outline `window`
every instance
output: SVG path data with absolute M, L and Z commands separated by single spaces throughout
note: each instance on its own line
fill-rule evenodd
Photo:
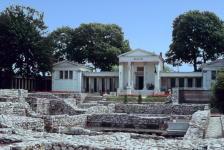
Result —
M 215 80 L 216 78 L 216 71 L 212 71 L 212 80 Z
M 65 71 L 65 79 L 68 79 L 68 71 Z
M 192 87 L 192 78 L 188 78 L 188 87 Z
M 184 87 L 184 78 L 179 78 L 179 87 Z
M 60 71 L 60 79 L 63 79 L 63 71 Z
M 69 79 L 73 79 L 73 71 L 69 71 Z
M 137 67 L 137 71 L 144 71 L 144 67 Z
M 196 80 L 197 86 L 195 87 L 201 87 L 201 78 L 196 78 L 197 82 Z

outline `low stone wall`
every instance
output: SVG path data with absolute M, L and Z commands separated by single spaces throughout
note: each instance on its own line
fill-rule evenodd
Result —
M 33 112 L 29 105 L 28 103 L 24 102 L 14 102 L 16 103 L 8 102 L 0 102 L 0 114 L 9 115 L 27 116 L 34 116 L 36 115 L 34 111 Z
M 78 104 L 77 107 L 83 109 L 87 109 L 91 107 L 98 106 L 104 106 L 102 104 L 94 103 L 81 103 L 83 104 Z
M 86 113 L 86 110 L 80 109 L 76 108 L 78 107 L 72 107 L 74 106 L 70 105 L 63 100 L 59 100 L 61 99 L 57 100 L 48 100 L 50 101 L 49 112 L 50 115 L 61 115 L 65 114 L 72 115 L 77 115 Z M 68 100 L 67 98 L 66 100 Z M 74 100 L 75 102 L 75 99 Z
M 134 115 L 129 115 L 125 113 L 117 113 L 113 114 L 96 114 L 88 115 L 87 118 L 87 126 L 104 127 L 114 127 L 129 128 L 133 128 L 152 129 L 167 129 L 167 124 L 170 119 L 170 117 L 141 117 Z
M 28 93 L 28 97 L 32 97 L 41 98 L 54 99 L 58 99 L 58 97 L 54 95 L 52 94 L 54 93 L 47 93 L 45 92 L 41 93 L 43 92 L 39 92 L 37 93 Z
M 191 120 L 192 116 L 193 115 L 170 115 L 170 121 L 177 120 Z
M 76 98 L 76 105 L 81 104 L 82 104 L 85 99 L 87 95 L 87 93 L 74 93 L 74 98 Z
M 199 104 L 181 105 L 182 104 L 176 105 L 160 103 L 153 103 L 151 104 L 144 105 L 140 104 L 134 104 L 136 105 L 128 104 L 115 104 L 115 113 L 126 113 L 131 114 L 129 113 L 136 114 L 170 114 L 187 115 L 191 115 L 197 111 L 200 110 L 204 110 L 204 107 L 208 105 L 204 104 Z
M 210 117 L 210 111 L 208 110 L 204 110 L 206 111 L 198 111 L 192 115 L 192 118 L 189 124 L 189 128 L 188 128 L 187 132 L 184 137 L 184 140 L 194 140 L 201 139 L 203 138 L 205 134 L 206 126 L 208 124 L 208 120 Z
M 40 114 L 41 115 L 48 115 L 50 114 L 49 109 L 50 111 L 50 103 L 49 99 L 44 98 L 28 97 L 26 98 L 25 99 L 28 104 L 29 104 L 33 111 L 35 111 L 35 112 Z
M 111 104 L 107 106 L 101 106 L 103 105 L 99 106 L 95 106 L 88 108 L 86 113 L 84 114 L 94 114 L 98 113 L 103 114 L 101 113 L 106 114 L 114 113 L 115 111 L 115 105 L 113 104 Z
M 222 137 L 224 137 L 224 115 L 221 115 L 221 119 L 220 117 L 221 120 L 222 130 Z
M 83 115 L 77 115 L 73 116 L 63 115 L 47 116 L 42 116 L 42 120 L 43 118 L 45 123 L 45 128 L 50 131 L 52 131 L 52 129 L 59 126 L 76 127 L 85 127 L 86 125 L 87 119 L 87 115 L 85 114 L 81 114 Z
M 44 98 L 28 97 L 27 99 L 26 97 L 26 102 L 29 103 L 32 109 L 32 110 L 41 115 L 64 115 L 62 114 L 75 115 L 83 114 L 87 111 L 79 109 L 78 108 L 74 106 L 76 106 L 76 99 L 72 98 L 64 99 L 48 99 Z
M 28 97 L 28 90 L 20 89 L 0 89 L 0 97 Z
M 28 96 L 31 97 L 44 98 L 51 99 L 55 99 L 62 98 L 60 99 L 71 98 L 75 98 L 76 100 L 76 105 L 78 104 L 82 104 L 87 95 L 87 93 L 74 93 L 76 92 L 72 93 L 53 93 L 43 92 L 40 92 L 36 93 L 29 93 Z
M 0 127 L 3 128 L 12 128 L 28 130 L 41 131 L 43 132 L 44 130 L 44 120 L 39 118 L 34 118 L 21 116 L 9 115 L 0 115 Z
M 102 135 L 102 132 L 99 132 L 93 131 L 79 127 L 68 127 L 61 126 L 53 128 L 52 132 L 55 133 L 65 134 L 70 135 L 88 135 L 92 136 L 97 135 Z

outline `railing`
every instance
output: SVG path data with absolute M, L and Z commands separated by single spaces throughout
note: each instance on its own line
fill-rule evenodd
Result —
M 208 104 L 210 100 L 212 92 L 213 91 L 207 90 L 179 90 L 179 103 L 188 103 L 203 104 Z

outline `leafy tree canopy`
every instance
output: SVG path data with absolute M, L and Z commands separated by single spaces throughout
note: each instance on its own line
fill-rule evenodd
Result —
M 111 71 L 114 72 L 119 72 L 119 66 L 113 66 Z
M 76 28 L 72 39 L 71 44 L 69 44 L 66 51 L 68 55 L 69 60 L 73 60 L 78 62 L 80 63 L 84 63 L 88 60 L 89 63 L 92 63 L 95 67 L 100 69 L 103 71 L 110 71 L 114 65 L 118 65 L 118 58 L 117 56 L 123 53 L 130 51 L 131 49 L 129 44 L 129 40 L 124 40 L 124 34 L 121 27 L 115 24 L 110 24 L 92 23 L 86 24 L 82 23 L 78 28 Z
M 210 101 L 210 107 L 212 108 L 216 108 L 220 113 L 224 114 L 224 98 L 223 100 L 224 94 L 224 68 L 222 68 L 216 76 L 216 82 L 211 84 L 212 86 L 212 88 L 211 89 L 213 94 Z
M 174 66 L 178 65 L 182 65 L 183 61 L 185 63 L 193 64 L 194 68 L 194 71 L 197 71 L 197 65 L 201 65 L 203 61 L 205 64 L 207 60 L 215 60 L 223 54 L 224 46 L 224 35 L 223 22 L 215 13 L 207 11 L 201 12 L 197 10 L 193 10 L 180 15 L 173 20 L 172 43 L 169 47 L 169 51 L 165 54 L 167 58 L 166 62 Z M 177 64 L 173 63 L 178 59 L 180 62 Z
M 174 71 L 174 69 L 169 67 L 166 65 L 164 65 L 164 72 L 169 72 Z
M 57 28 L 57 29 L 53 31 L 49 34 L 48 35 L 49 38 L 53 39 L 54 46 L 53 44 L 54 52 L 54 58 L 57 60 L 65 60 L 65 59 L 69 60 L 71 59 L 68 53 L 67 52 L 67 47 L 71 42 L 73 36 L 72 36 L 75 30 L 76 29 L 71 28 L 68 26 L 62 26 L 61 28 Z
M 44 12 L 39 12 L 32 8 L 23 6 L 15 5 L 11 4 L 10 7 L 6 7 L 5 10 L 0 13 L 0 65 L 3 69 L 7 77 L 12 77 L 15 73 L 23 76 L 24 77 L 28 77 L 35 76 L 41 72 L 45 73 L 46 72 L 50 73 L 53 66 L 52 62 L 53 58 L 53 51 L 50 45 L 52 43 L 51 39 L 43 35 L 47 32 L 46 30 L 48 27 L 44 25 L 44 20 L 43 22 Z

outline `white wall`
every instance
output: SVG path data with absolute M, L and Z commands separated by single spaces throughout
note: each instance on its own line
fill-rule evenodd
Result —
M 156 81 L 154 81 L 155 79 L 154 75 L 155 76 L 154 70 L 155 72 L 155 68 L 154 63 L 149 62 L 151 63 L 149 63 L 148 61 L 147 66 L 147 80 L 146 84 L 148 84 L 148 82 L 151 86 L 151 82 L 154 86 L 154 82 Z
M 55 72 L 54 79 L 54 83 L 51 83 L 55 85 L 51 86 L 55 88 L 51 90 L 55 91 L 78 91 L 77 72 L 78 71 L 73 71 L 73 79 L 59 79 L 59 77 L 60 71 L 58 70 L 56 71 Z

